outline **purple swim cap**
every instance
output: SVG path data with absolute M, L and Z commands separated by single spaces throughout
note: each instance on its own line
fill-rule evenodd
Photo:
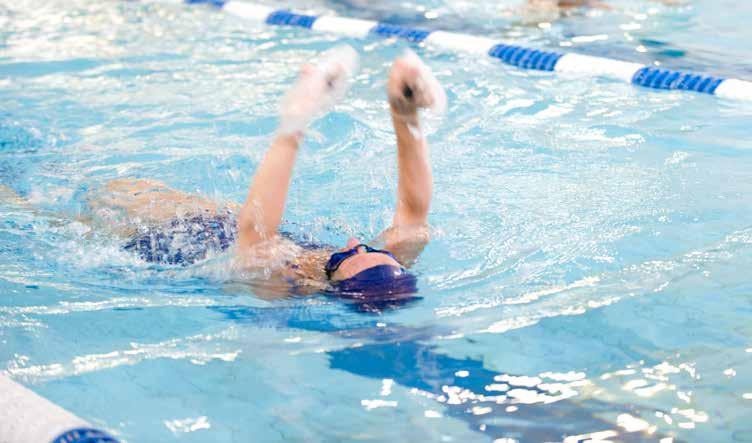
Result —
M 340 296 L 344 296 L 348 298 L 370 298 L 374 297 L 385 298 L 402 295 L 413 294 L 417 292 L 417 278 L 402 267 L 387 265 L 380 265 L 362 271 L 350 278 L 332 283 L 336 294 Z

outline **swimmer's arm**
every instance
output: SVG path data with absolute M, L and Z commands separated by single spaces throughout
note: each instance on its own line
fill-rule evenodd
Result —
M 398 148 L 398 180 L 397 205 L 392 225 L 380 235 L 377 241 L 394 254 L 402 264 L 408 267 L 416 260 L 430 239 L 427 221 L 432 196 L 433 184 L 428 144 L 420 129 L 419 117 L 416 110 L 408 115 L 396 114 L 393 109 L 392 117 Z
M 397 140 L 398 150 L 398 181 L 397 204 L 392 226 L 396 227 L 406 225 L 422 225 L 426 224 L 432 196 L 433 186 L 432 173 L 427 142 L 422 132 L 416 110 L 411 116 L 398 115 L 392 110 L 392 119 Z
M 302 135 L 278 134 L 258 168 L 251 184 L 247 198 L 239 213 L 237 222 L 238 232 L 238 246 L 243 249 L 275 236 L 283 215 L 292 172 Z

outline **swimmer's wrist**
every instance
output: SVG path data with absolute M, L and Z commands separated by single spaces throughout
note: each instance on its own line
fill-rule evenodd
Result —
M 302 140 L 304 135 L 303 131 L 296 131 L 292 132 L 278 132 L 275 136 L 275 140 L 292 146 L 297 149 L 299 145 Z
M 415 126 L 419 125 L 420 120 L 417 108 L 409 109 L 397 109 L 393 106 L 390 106 L 390 109 L 392 117 L 395 122 L 399 122 Z
M 418 114 L 418 110 L 417 106 L 397 106 L 393 103 L 389 103 L 389 110 L 392 114 L 392 118 L 396 120 L 414 125 L 418 124 L 420 122 L 420 118 Z

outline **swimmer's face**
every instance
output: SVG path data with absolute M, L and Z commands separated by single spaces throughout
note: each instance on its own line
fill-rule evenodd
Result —
M 401 266 L 394 258 L 382 253 L 367 253 L 364 248 L 359 248 L 356 254 L 344 260 L 336 271 L 332 275 L 332 280 L 345 280 L 367 269 L 380 265 Z M 356 238 L 350 238 L 344 248 L 339 250 L 343 252 L 351 249 L 361 243 Z

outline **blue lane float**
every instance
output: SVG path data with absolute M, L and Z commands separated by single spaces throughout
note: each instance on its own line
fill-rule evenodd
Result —
M 266 24 L 273 25 L 297 26 L 310 29 L 317 18 L 317 17 L 308 15 L 296 14 L 283 10 L 271 12 L 265 21 Z
M 236 16 L 271 25 L 294 26 L 356 38 L 375 36 L 400 39 L 423 44 L 430 48 L 452 51 L 486 55 L 510 65 L 525 69 L 576 74 L 593 77 L 605 77 L 617 79 L 642 87 L 663 90 L 690 91 L 709 94 L 731 99 L 752 100 L 752 82 L 738 79 L 728 79 L 699 74 L 661 69 L 636 63 L 572 53 L 562 53 L 521 47 L 478 36 L 450 32 L 425 30 L 372 21 L 333 16 L 318 16 L 299 14 L 286 10 L 280 10 L 267 6 L 236 0 L 182 0 L 189 4 L 207 4 Z M 158 2 L 177 3 L 181 0 L 156 0 Z
M 370 33 L 386 38 L 398 38 L 417 43 L 423 42 L 430 34 L 430 31 L 423 30 L 388 24 L 386 23 L 378 23 L 375 27 L 370 30 Z
M 77 428 L 65 432 L 54 439 L 51 443 L 118 443 L 118 441 L 105 432 L 91 428 Z
M 497 58 L 508 64 L 525 69 L 529 69 L 553 72 L 558 61 L 564 55 L 558 53 L 525 48 L 513 45 L 499 44 L 493 47 L 489 52 L 489 56 Z
M 677 90 L 683 90 L 694 91 L 703 93 L 714 94 L 716 90 L 725 79 L 701 75 L 648 67 L 643 67 L 634 74 L 632 81 L 633 84 L 656 89 Z

